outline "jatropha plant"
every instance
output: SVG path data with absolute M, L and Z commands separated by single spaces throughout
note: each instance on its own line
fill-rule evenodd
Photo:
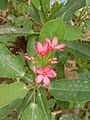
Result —
M 49 78 L 54 78 L 58 75 L 57 74 L 53 69 L 51 66 L 51 64 L 58 64 L 58 59 L 57 57 L 53 57 L 52 59 L 51 54 L 53 54 L 54 51 L 61 51 L 59 52 L 63 51 L 63 50 L 65 46 L 65 44 L 62 44 L 58 45 L 58 37 L 54 36 L 56 37 L 53 37 L 52 43 L 49 39 L 49 38 L 46 37 L 45 42 L 45 43 L 43 46 L 42 44 L 39 40 L 36 44 L 36 48 L 35 46 L 34 50 L 38 55 L 39 58 L 40 56 L 42 60 L 42 64 L 39 66 L 38 67 L 39 61 L 34 58 L 33 56 L 29 56 L 25 55 L 25 59 L 27 60 L 31 60 L 33 64 L 37 65 L 36 66 L 34 71 L 33 71 L 36 75 L 35 82 L 38 84 L 43 83 L 44 86 L 50 86 L 50 82 L 51 83 Z M 45 56 L 47 56 L 45 60 L 44 59 Z M 37 75 L 38 73 L 38 77 Z
M 86 102 L 90 101 L 90 46 L 89 42 L 90 34 L 89 35 L 90 27 L 90 0 L 1 0 L 0 3 L 0 120 L 67 120 L 85 120 L 90 118 L 90 111 L 88 106 Z

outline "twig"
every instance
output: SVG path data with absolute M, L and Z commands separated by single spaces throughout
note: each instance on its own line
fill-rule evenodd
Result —
M 62 110 L 58 110 L 60 111 L 56 111 L 52 112 L 52 115 L 56 116 L 57 114 L 61 114 L 62 112 Z
M 7 22 L 12 23 L 10 21 L 5 18 L 1 16 L 0 17 L 0 18 Z

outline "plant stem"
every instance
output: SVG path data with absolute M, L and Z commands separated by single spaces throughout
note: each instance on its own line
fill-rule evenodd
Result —
M 33 101 L 35 104 L 35 89 L 34 91 Z
M 43 57 L 42 58 L 42 68 L 44 68 L 44 64 Z
M 50 54 L 48 54 L 46 61 L 44 64 L 45 66 L 48 62 L 48 60 L 50 56 L 52 51 L 51 50 Z

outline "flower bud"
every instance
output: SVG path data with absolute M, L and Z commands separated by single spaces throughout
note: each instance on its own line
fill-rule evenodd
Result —
M 24 56 L 25 60 L 31 60 L 31 57 L 30 57 L 26 55 Z
M 56 61 L 58 59 L 56 57 L 52 59 Z
M 33 64 L 37 64 L 39 62 L 35 61 L 32 61 Z
M 51 61 L 51 64 L 58 64 L 58 61 Z

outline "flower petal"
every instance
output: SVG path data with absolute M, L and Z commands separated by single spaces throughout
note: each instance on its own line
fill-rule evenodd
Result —
M 52 41 L 52 47 L 56 46 L 58 43 L 58 37 L 55 36 Z
M 57 73 L 53 70 L 51 70 L 51 71 L 47 73 L 47 75 L 48 77 L 53 78 L 57 76 Z
M 44 70 L 45 73 L 47 73 L 51 71 L 52 70 L 51 66 L 46 66 Z
M 59 50 L 64 48 L 65 46 L 65 44 L 61 44 L 61 45 L 56 46 L 55 45 L 54 50 Z
M 50 43 L 46 42 L 43 47 L 43 50 L 46 51 L 49 49 L 49 44 Z
M 38 53 L 39 54 L 40 54 L 37 48 L 34 48 L 34 51 Z
M 42 82 L 43 76 L 42 75 L 38 75 L 35 79 L 35 81 L 37 84 Z
M 35 69 L 35 73 L 42 74 L 43 72 L 42 68 L 39 67 Z
M 38 51 L 41 52 L 42 52 L 43 47 L 41 42 L 37 42 L 36 46 Z
M 46 41 L 49 45 L 51 48 L 51 42 L 49 38 L 45 38 Z
M 50 86 L 50 81 L 48 77 L 46 75 L 43 79 L 44 86 Z

